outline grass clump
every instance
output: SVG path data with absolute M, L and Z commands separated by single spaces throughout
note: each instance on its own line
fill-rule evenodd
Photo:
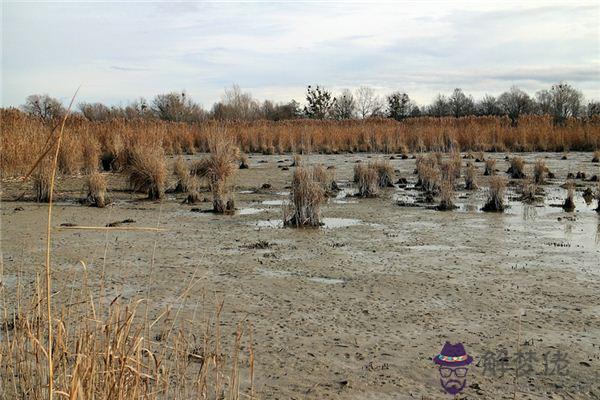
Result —
M 487 190 L 487 197 L 485 205 L 484 203 L 483 211 L 492 212 L 500 212 L 504 211 L 505 207 L 504 199 L 506 187 L 506 179 L 498 176 L 493 176 L 490 180 L 489 186 Z
M 82 151 L 83 163 L 83 173 L 87 174 L 91 174 L 98 171 L 100 163 L 101 157 L 101 151 L 99 142 L 92 137 L 84 139 Z
M 50 161 L 47 157 L 41 161 L 32 175 L 33 189 L 36 202 L 47 202 L 49 201 L 51 186 L 52 170 L 52 166 Z
M 470 162 L 466 165 L 465 172 L 465 189 L 468 190 L 475 190 L 478 188 L 476 180 L 476 167 Z
M 485 166 L 484 175 L 487 176 L 491 176 L 495 175 L 495 172 L 496 160 L 492 158 L 490 158 L 485 160 Z
M 159 200 L 164 197 L 167 174 L 166 164 L 163 149 L 157 146 L 147 147 L 138 146 L 131 149 L 129 165 L 126 167 L 128 176 L 129 184 L 132 190 L 139 192 L 147 193 L 149 200 Z
M 511 177 L 513 179 L 524 179 L 526 176 L 524 172 L 524 168 L 525 164 L 523 159 L 519 156 L 515 156 L 510 159 L 510 166 L 507 172 Z
M 600 151 L 595 151 L 593 154 L 592 161 L 593 163 L 597 163 L 600 162 Z
M 455 209 L 456 207 L 454 204 L 454 187 L 452 182 L 448 180 L 444 180 L 440 186 L 440 202 L 436 209 L 442 211 L 446 211 Z
M 575 186 L 573 182 L 570 181 L 565 184 L 565 188 L 567 191 L 567 195 L 564 202 L 562 206 L 563 210 L 570 212 L 574 211 L 576 207 L 575 206 L 574 200 Z
M 377 171 L 372 164 L 365 165 L 364 163 L 360 163 L 355 166 L 354 170 L 354 174 L 355 180 L 357 184 L 358 189 L 357 196 L 362 197 L 376 197 L 379 192 L 379 175 Z
M 242 154 L 241 153 L 239 163 L 240 161 L 239 168 L 240 169 L 248 169 L 249 167 L 249 160 L 247 155 L 246 154 Z
M 191 177 L 189 168 L 183 157 L 179 156 L 175 161 L 173 165 L 173 174 L 176 179 L 176 185 L 174 191 L 176 193 L 186 193 L 191 182 L 193 178 Z
M 434 155 L 430 155 L 426 157 L 421 157 L 417 159 L 417 166 L 416 170 L 418 178 L 417 186 L 418 184 L 427 195 L 432 196 L 438 193 L 440 184 L 440 172 L 438 168 L 438 158 Z
M 209 188 L 213 196 L 213 212 L 218 213 L 233 213 L 235 210 L 235 203 L 231 195 L 230 186 L 236 170 L 239 157 L 239 150 L 231 138 L 221 135 L 219 136 L 212 136 L 209 140 L 209 146 L 210 154 L 205 162 L 206 174 L 209 184 Z
M 312 172 L 314 180 L 320 184 L 326 196 L 335 196 L 339 189 L 339 188 L 335 180 L 335 175 L 333 170 L 329 170 L 322 165 L 317 165 L 313 167 Z
M 535 181 L 530 179 L 528 179 L 523 182 L 521 189 L 521 193 L 520 200 L 526 203 L 534 203 L 537 199 L 536 194 L 537 196 L 537 185 Z
M 540 158 L 541 159 L 537 159 L 534 165 L 534 172 L 533 170 L 534 180 L 535 184 L 539 185 L 545 183 L 545 181 L 548 169 L 547 168 L 544 160 Z
M 104 207 L 110 202 L 107 196 L 107 185 L 105 177 L 97 171 L 89 175 L 87 179 L 87 203 L 92 206 L 100 208 Z
M 377 171 L 378 179 L 378 184 L 380 188 L 390 187 L 394 187 L 393 181 L 394 183 L 395 177 L 394 170 L 392 166 L 389 161 L 383 160 L 376 160 L 369 166 Z
M 321 223 L 320 207 L 325 198 L 325 194 L 321 183 L 316 180 L 314 170 L 312 172 L 304 167 L 299 167 L 294 170 L 292 181 L 290 197 L 291 201 L 289 205 L 284 208 L 284 226 L 295 227 L 319 227 Z

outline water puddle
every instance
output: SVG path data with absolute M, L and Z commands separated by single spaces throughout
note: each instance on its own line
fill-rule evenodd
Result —
M 300 273 L 287 271 L 283 270 L 273 270 L 265 268 L 259 268 L 258 272 L 267 277 L 272 278 L 284 278 L 295 277 L 307 279 L 309 281 L 317 283 L 330 285 L 333 284 L 343 284 L 347 282 L 346 280 L 337 278 L 321 277 L 323 276 L 313 277 L 308 277 Z
M 343 228 L 363 224 L 362 220 L 347 218 L 322 218 L 322 228 L 328 229 Z M 262 228 L 283 228 L 283 220 L 262 220 L 254 223 L 257 227 Z
M 287 200 L 264 200 L 266 201 L 262 201 L 262 205 L 280 206 L 285 204 L 289 204 L 289 201 Z
M 253 208 L 243 208 L 238 210 L 238 214 L 241 215 L 251 215 L 258 214 L 258 213 L 266 211 L 265 209 Z
M 253 190 L 242 190 L 237 193 L 244 194 L 253 194 L 256 192 Z

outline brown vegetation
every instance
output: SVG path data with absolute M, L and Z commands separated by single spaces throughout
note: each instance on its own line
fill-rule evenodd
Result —
M 128 164 L 126 168 L 130 187 L 133 191 L 147 193 L 149 200 L 159 200 L 163 198 L 165 189 L 167 173 L 165 157 L 162 148 L 157 146 L 149 147 L 136 146 L 132 148 L 129 157 Z
M 213 197 L 213 211 L 217 213 L 231 213 L 235 211 L 235 204 L 230 191 L 231 181 L 237 168 L 236 163 L 239 157 L 239 150 L 231 138 L 222 134 L 209 137 L 208 145 L 210 153 L 207 159 L 206 168 L 206 174 Z
M 51 187 L 52 169 L 51 162 L 47 156 L 41 160 L 35 171 L 32 173 L 33 189 L 36 202 L 48 202 L 50 197 L 50 193 Z
M 490 158 L 485 160 L 485 166 L 484 175 L 487 176 L 491 176 L 495 175 L 496 170 L 495 169 L 496 164 L 496 160 L 492 158 Z
M 446 211 L 455 209 L 456 207 L 454 204 L 454 190 L 453 183 L 448 180 L 443 180 L 440 186 L 440 202 L 436 209 L 442 211 Z
M 506 187 L 506 179 L 502 177 L 498 176 L 493 176 L 490 181 L 487 191 L 487 197 L 485 205 L 484 203 L 483 211 L 494 212 L 502 212 L 505 208 L 504 199 Z
M 574 201 L 575 186 L 573 182 L 572 181 L 568 181 L 565 185 L 565 187 L 567 191 L 567 195 L 563 204 L 562 207 L 565 211 L 570 212 L 574 211 L 576 207 Z
M 470 162 L 466 165 L 465 172 L 465 189 L 468 190 L 475 190 L 478 188 L 477 183 L 476 171 L 477 171 L 476 167 Z
M 388 187 L 394 187 L 393 183 L 395 179 L 394 169 L 389 161 L 383 160 L 377 160 L 370 164 L 370 167 L 375 169 L 377 171 L 379 187 L 383 188 Z
M 299 167 L 294 170 L 292 181 L 290 197 L 292 203 L 288 206 L 284 207 L 284 225 L 292 227 L 317 227 L 321 225 L 320 207 L 325 198 L 322 184 L 315 179 L 315 170 L 311 171 L 304 167 Z
M 511 175 L 511 178 L 516 179 L 524 179 L 526 176 L 524 172 L 524 168 L 525 164 L 523 159 L 519 156 L 515 156 L 510 159 L 510 166 L 508 170 L 507 169 L 507 173 Z
M 551 117 L 532 116 L 522 117 L 515 126 L 508 118 L 490 117 L 438 118 L 429 117 L 413 118 L 401 122 L 387 119 L 376 119 L 364 121 L 324 121 L 308 120 L 229 122 L 207 121 L 201 124 L 190 124 L 151 120 L 115 120 L 91 122 L 81 117 L 74 116 L 67 121 L 63 138 L 74 149 L 72 162 L 65 159 L 63 166 L 68 169 L 71 165 L 81 165 L 84 142 L 91 137 L 100 144 L 104 169 L 120 169 L 128 162 L 124 151 L 134 143 L 160 143 L 166 154 L 177 154 L 182 151 L 208 151 L 208 137 L 224 130 L 235 132 L 232 137 L 235 144 L 244 152 L 260 152 L 264 149 L 270 152 L 272 145 L 278 151 L 291 152 L 309 150 L 320 152 L 327 149 L 343 152 L 358 152 L 369 151 L 378 152 L 433 151 L 460 148 L 466 151 L 561 151 L 565 146 L 574 151 L 590 151 L 600 148 L 600 119 L 576 120 L 567 120 L 563 126 L 554 124 Z M 0 161 L 0 169 L 7 175 L 20 175 L 34 162 L 32 148 L 41 149 L 52 127 L 15 109 L 2 109 L 0 113 L 0 121 L 3 129 L 2 140 L 3 155 Z
M 357 184 L 358 189 L 357 196 L 362 197 L 376 197 L 379 192 L 379 175 L 376 168 L 370 163 L 367 166 L 363 163 L 357 163 L 354 169 L 354 178 Z
M 536 160 L 534 167 L 534 181 L 536 185 L 544 184 L 548 169 L 547 168 L 544 160 L 540 158 Z
M 190 171 L 187 164 L 184 159 L 180 155 L 175 161 L 173 165 L 173 174 L 176 179 L 176 185 L 174 189 L 174 193 L 184 193 L 188 192 L 188 188 L 190 185 L 193 178 L 190 175 Z
M 97 171 L 89 175 L 87 179 L 87 202 L 91 205 L 99 208 L 103 208 L 109 201 L 106 194 L 107 190 L 107 185 L 105 177 Z

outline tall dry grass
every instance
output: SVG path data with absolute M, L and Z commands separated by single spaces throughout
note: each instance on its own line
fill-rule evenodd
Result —
M 206 174 L 213 197 L 213 211 L 217 213 L 230 213 L 235 211 L 235 204 L 232 196 L 231 187 L 233 178 L 235 173 L 238 168 L 237 161 L 239 158 L 239 149 L 235 144 L 232 138 L 223 134 L 211 136 L 208 143 L 210 154 L 208 157 L 206 165 Z
M 500 176 L 493 176 L 490 180 L 486 195 L 487 195 L 485 205 L 484 203 L 483 211 L 496 212 L 502 212 L 506 207 L 505 203 L 506 179 Z
M 361 121 L 319 121 L 313 120 L 230 122 L 209 121 L 201 124 L 191 124 L 144 120 L 113 120 L 102 122 L 91 122 L 79 117 L 72 117 L 65 126 L 65 142 L 80 150 L 72 153 L 80 165 L 82 161 L 82 149 L 88 137 L 99 142 L 104 169 L 120 169 L 127 160 L 124 153 L 133 142 L 160 143 L 166 154 L 178 154 L 182 152 L 209 151 L 209 137 L 224 131 L 230 132 L 235 145 L 245 152 L 361 152 L 401 153 L 427 151 L 447 151 L 460 149 L 464 151 L 562 151 L 566 148 L 572 151 L 593 151 L 600 148 L 600 118 L 569 120 L 563 125 L 555 125 L 550 117 L 526 116 L 514 127 L 507 118 L 489 117 L 441 118 L 412 118 L 401 122 L 385 119 Z M 1 109 L 0 120 L 3 129 L 0 168 L 6 176 L 20 175 L 33 162 L 32 147 L 40 148 L 52 127 L 15 109 Z M 76 163 L 65 162 L 66 168 Z
M 107 196 L 107 185 L 105 177 L 97 171 L 89 175 L 86 182 L 87 190 L 87 203 L 91 205 L 96 207 L 101 208 L 105 207 L 110 201 Z
M 357 163 L 354 168 L 354 179 L 357 185 L 358 190 L 357 195 L 360 197 L 376 197 L 379 193 L 379 189 L 380 177 L 376 168 L 373 164 Z
M 147 193 L 149 200 L 159 200 L 163 198 L 165 191 L 167 174 L 167 170 L 165 156 L 162 148 L 157 146 L 149 147 L 136 146 L 132 148 L 129 154 L 126 168 L 128 177 L 129 184 L 132 190 L 139 192 Z
M 323 184 L 317 180 L 319 176 L 319 172 L 311 171 L 306 167 L 299 167 L 295 169 L 293 175 L 290 196 L 290 204 L 284 207 L 284 225 L 292 227 L 319 227 L 321 224 L 321 217 L 320 208 L 325 199 L 325 192 L 323 188 Z

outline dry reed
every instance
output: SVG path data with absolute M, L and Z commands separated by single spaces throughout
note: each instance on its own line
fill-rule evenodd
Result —
M 89 175 L 87 179 L 87 203 L 91 205 L 99 208 L 103 208 L 110 202 L 106 194 L 107 190 L 107 185 L 105 177 L 97 171 Z
M 510 166 L 507 172 L 511 177 L 513 179 L 524 179 L 526 176 L 524 172 L 524 168 L 525 164 L 523 159 L 519 156 L 515 156 L 510 159 Z
M 534 165 L 534 169 L 533 173 L 534 177 L 534 183 L 538 185 L 546 183 L 545 182 L 545 181 L 547 173 L 547 168 L 544 160 L 540 158 L 538 158 L 535 163 Z
M 305 167 L 299 167 L 294 170 L 292 181 L 290 197 L 291 201 L 289 205 L 284 206 L 284 225 L 292 227 L 317 227 L 321 225 L 320 207 L 324 199 L 324 191 L 321 183 L 314 179 L 315 173 L 310 171 Z
M 365 165 L 364 163 L 359 163 L 355 165 L 354 171 L 354 175 L 357 185 L 358 189 L 357 196 L 362 197 L 376 197 L 379 192 L 379 176 L 377 171 L 372 164 Z
M 470 162 L 466 165 L 465 172 L 465 189 L 468 190 L 476 190 L 478 187 L 477 182 L 476 167 Z
M 575 186 L 573 182 L 572 181 L 568 181 L 565 185 L 565 189 L 567 190 L 567 195 L 564 202 L 562 206 L 563 210 L 570 212 L 574 211 L 576 207 L 575 204 L 574 200 Z
M 166 163 L 162 147 L 157 146 L 151 147 L 143 147 L 139 146 L 131 149 L 129 164 L 126 168 L 128 176 L 129 184 L 132 190 L 140 192 L 147 193 L 149 200 L 159 200 L 164 197 L 167 173 Z
M 491 176 L 495 175 L 496 170 L 495 168 L 496 164 L 496 160 L 492 158 L 490 158 L 485 160 L 485 166 L 484 175 L 487 176 Z
M 505 207 L 504 201 L 506 186 L 506 179 L 502 177 L 498 176 L 493 176 L 490 180 L 489 185 L 487 190 L 487 194 L 486 203 L 484 204 L 483 211 L 494 212 L 500 212 L 504 211 Z

